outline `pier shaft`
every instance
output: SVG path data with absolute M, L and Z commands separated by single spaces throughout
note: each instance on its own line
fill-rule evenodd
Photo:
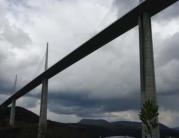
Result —
M 47 129 L 47 108 L 48 92 L 48 79 L 44 79 L 42 82 L 42 88 L 41 99 L 40 114 L 39 123 L 38 134 L 38 138 L 45 138 L 45 136 Z M 48 44 L 47 42 L 46 53 L 45 67 L 45 71 L 47 70 L 48 66 Z
M 157 105 L 156 94 L 155 73 L 153 47 L 152 35 L 151 18 L 148 13 L 149 12 L 145 11 L 139 17 L 139 34 L 140 48 L 139 46 L 140 54 L 140 69 L 141 87 L 141 107 L 147 100 L 151 100 L 154 101 L 155 105 L 156 103 Z M 160 138 L 159 127 L 158 127 L 152 130 L 152 132 L 153 138 Z M 146 138 L 145 129 L 145 127 L 143 123 L 142 125 L 142 138 Z M 143 2 L 145 0 L 140 0 L 140 2 Z M 159 119 L 157 118 L 156 118 L 157 120 Z

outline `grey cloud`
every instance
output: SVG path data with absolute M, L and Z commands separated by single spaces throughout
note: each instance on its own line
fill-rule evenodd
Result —
M 159 92 L 158 96 L 159 94 L 159 97 L 172 96 L 179 96 L 179 91 L 178 93 L 179 89 L 177 89 L 175 90 L 162 92 Z
M 0 47 L 0 63 L 2 63 L 8 56 L 3 48 Z
M 158 14 L 154 17 L 155 21 L 159 22 L 164 21 L 168 22 L 169 21 L 171 20 L 179 17 L 178 8 L 179 10 L 179 2 L 177 2 L 175 3 L 169 7 Z M 116 8 L 118 17 L 120 17 L 124 15 L 126 13 L 134 8 L 139 4 L 139 0 L 115 0 L 114 3 L 114 8 Z
M 159 55 L 157 61 L 160 66 L 161 66 L 168 63 L 169 62 L 171 62 L 173 60 L 179 60 L 179 53 L 178 55 L 179 47 L 179 32 L 175 34 L 171 37 L 163 41 L 161 48 L 159 52 Z
M 168 93 L 175 92 L 179 90 L 178 81 L 179 75 L 178 71 L 179 65 L 179 53 L 178 55 L 179 48 L 179 44 L 178 46 L 179 40 L 179 33 L 176 33 L 176 34 L 170 37 L 169 37 L 160 44 L 157 55 L 156 56 L 156 77 L 158 90 L 162 92 L 163 93 Z
M 10 95 L 12 92 L 12 87 L 9 87 L 12 85 L 8 82 L 9 81 L 4 78 L 1 78 L 0 81 L 0 94 Z
M 94 97 L 90 95 L 88 91 L 74 92 L 65 91 L 63 92 L 55 92 L 55 93 L 50 91 L 49 93 L 48 100 L 48 109 L 52 112 L 54 112 L 58 114 L 65 114 L 69 115 L 74 114 L 78 116 L 78 117 L 85 118 L 105 117 L 106 115 L 105 113 L 117 112 L 133 110 L 139 112 L 140 108 L 140 92 L 135 92 L 129 95 L 121 96 L 120 95 L 112 98 L 108 98 Z M 178 99 L 179 93 L 175 92 L 171 92 L 163 93 L 159 92 L 157 95 L 158 99 L 158 103 L 160 108 L 170 111 L 179 111 L 179 109 L 177 105 L 179 104 Z M 37 96 L 39 99 L 39 95 L 28 95 L 28 97 L 31 97 L 37 99 Z M 28 103 L 30 108 L 36 105 Z
M 164 21 L 169 22 L 169 21 L 179 17 L 179 11 L 178 13 L 179 6 L 179 2 L 178 1 L 166 9 L 164 10 L 154 17 L 154 20 L 155 18 L 157 22 L 159 22 Z
M 17 105 L 23 106 L 23 107 L 27 108 L 31 108 L 36 107 L 38 101 L 36 97 L 23 96 L 23 97 L 18 100 L 17 101 Z M 25 101 L 25 102 L 24 103 L 24 101 Z M 40 110 L 40 109 L 39 108 L 39 110 Z
M 27 45 L 32 43 L 32 41 L 27 33 L 26 33 L 21 29 L 14 26 L 6 25 L 5 25 L 3 29 L 3 33 L 0 34 L 4 37 L 4 39 L 7 41 L 13 45 L 11 46 L 23 48 L 27 46 Z
M 135 110 L 139 109 L 140 104 L 139 103 L 139 99 L 138 95 L 135 96 L 132 94 L 126 97 L 119 96 L 114 98 L 109 98 L 91 97 L 88 93 L 88 91 L 80 92 L 76 93 L 67 91 L 69 92 L 50 93 L 49 95 L 49 99 L 48 106 L 51 111 L 62 114 L 75 114 L 81 117 L 84 117 L 95 116 L 103 114 L 107 112 L 113 112 L 131 110 Z
M 49 96 L 48 105 L 49 110 L 58 114 L 74 114 L 80 117 L 84 118 L 89 117 L 93 118 L 98 117 L 105 117 L 105 113 L 117 112 L 133 110 L 135 111 L 139 111 L 140 109 L 140 92 L 135 92 L 129 95 L 123 96 L 118 96 L 111 98 L 92 97 L 91 96 L 88 91 L 74 92 L 64 91 L 66 92 L 49 92 Z M 157 96 L 158 98 L 158 103 L 160 108 L 170 111 L 179 111 L 179 109 L 177 105 L 179 104 L 178 99 L 179 93 L 175 92 L 171 92 L 163 93 L 159 92 Z M 36 98 L 37 95 L 30 95 L 28 96 Z
M 114 4 L 113 8 L 116 8 L 118 18 L 119 17 L 121 17 L 122 16 L 134 8 L 139 4 L 138 0 L 114 0 L 114 2 L 113 6 Z
M 9 4 L 14 4 L 18 6 L 19 5 L 23 5 L 21 4 L 26 5 L 25 2 L 26 4 L 26 0 L 8 0 Z
M 179 106 L 178 96 L 179 98 L 179 91 L 175 91 L 177 92 L 169 92 L 166 94 L 161 94 L 158 98 L 159 107 L 160 107 L 166 110 L 175 111 L 179 111 L 178 104 Z
M 140 110 L 139 72 L 138 55 L 138 39 L 136 39 L 137 33 L 136 28 L 134 32 L 121 36 L 118 40 L 109 44 L 105 47 L 86 58 L 81 62 L 76 64 L 66 71 L 66 73 L 62 73 L 59 78 L 55 79 L 55 83 L 53 80 L 49 83 L 49 99 L 48 106 L 50 111 L 62 114 L 75 114 L 80 117 L 98 117 L 105 116 L 105 113 L 133 110 Z M 164 46 L 159 54 L 157 61 L 160 66 L 157 66 L 159 73 L 159 82 L 164 81 L 168 82 L 166 83 L 156 83 L 160 86 L 158 90 L 158 99 L 160 107 L 164 107 L 165 109 L 176 110 L 178 105 L 177 99 L 178 83 L 178 75 L 177 66 L 173 66 L 175 74 L 173 79 L 171 75 L 169 79 L 164 75 L 168 74 L 164 71 L 171 71 L 170 69 L 166 69 L 166 64 L 171 62 L 173 59 L 179 61 L 177 52 L 178 34 L 163 42 Z M 15 80 L 11 78 L 12 72 L 19 71 L 21 76 L 24 78 L 28 78 L 33 74 L 36 61 L 38 57 L 33 52 L 32 56 L 27 57 L 27 60 L 23 60 L 17 63 L 16 63 L 15 59 L 12 63 L 13 56 L 0 52 L 0 64 L 4 70 L 0 70 L 0 88 L 9 91 L 9 90 L 13 83 L 8 80 Z M 12 45 L 22 48 L 22 47 L 31 43 L 30 37 L 26 31 L 16 27 L 8 26 L 7 27 L 3 34 L 0 41 L 3 41 L 3 38 Z M 63 29 L 60 38 L 57 32 L 51 40 L 55 39 L 59 40 L 55 45 L 62 47 L 57 47 L 53 46 L 54 50 L 51 54 L 53 58 L 57 61 L 56 56 L 67 54 L 62 52 L 68 44 L 66 44 L 66 40 L 60 39 L 63 36 L 68 38 L 68 34 L 78 34 L 74 31 L 80 31 L 80 28 L 85 28 L 80 24 L 72 22 L 71 25 L 78 29 L 71 30 L 67 33 Z M 118 17 L 120 17 L 138 4 L 138 0 L 116 0 L 113 5 L 117 11 Z M 67 47 L 67 52 L 75 47 L 73 41 L 77 41 L 81 44 L 82 41 L 87 39 L 88 36 L 81 34 L 73 36 L 69 43 L 69 50 Z M 28 100 L 24 99 L 28 103 L 24 106 L 31 107 L 37 106 L 34 101 L 40 98 L 40 95 L 28 94 L 27 96 L 32 98 Z M 33 31 L 32 32 L 32 36 L 34 32 L 39 39 L 37 43 L 38 45 L 45 38 Z M 54 19 L 56 23 L 60 24 L 63 20 L 70 17 L 59 16 L 59 22 Z M 51 86 L 52 82 L 54 88 L 60 91 L 53 91 Z M 7 62 L 3 62 L 6 57 L 11 57 Z M 61 90 L 60 85 L 64 86 L 67 90 Z M 43 16 L 44 13 L 37 12 L 38 14 Z M 166 70 L 159 70 L 162 66 Z M 0 92 L 4 94 L 6 92 L 1 90 Z M 51 22 L 47 22 L 50 27 Z M 168 83 L 171 79 L 173 83 Z M 169 89 L 165 89 L 167 84 Z M 52 36 L 50 33 L 47 38 Z M 50 15 L 54 14 L 53 10 Z M 46 17 L 50 16 L 45 13 Z M 22 79 L 23 83 L 27 82 Z M 80 85 L 80 89 L 76 87 Z M 39 29 L 38 32 L 43 31 Z M 75 20 L 79 19 L 74 17 Z M 47 12 L 47 9 L 43 10 Z M 45 24 L 43 28 L 46 28 Z M 22 39 L 17 39 L 22 37 Z
M 6 66 L 11 63 L 13 57 L 13 61 L 15 56 L 13 48 L 17 48 L 24 49 L 28 46 L 26 45 L 32 44 L 32 40 L 30 39 L 29 35 L 20 28 L 14 25 L 10 25 L 9 19 L 6 16 L 7 13 L 6 12 L 5 2 L 0 5 L 1 12 L 0 17 L 0 31 L 1 29 L 0 36 L 0 63 L 2 67 L 0 68 L 0 72 L 1 78 L 5 77 L 6 75 L 4 74 L 9 74 L 8 69 L 12 69 L 12 65 L 9 67 Z M 16 62 L 15 60 L 14 64 Z M 11 60 L 10 62 L 8 61 Z
M 4 2 L 3 1 L 2 5 L 0 5 L 1 10 L 0 19 L 0 30 L 1 28 L 0 36 L 0 42 L 2 43 L 1 46 L 6 47 L 7 47 L 8 43 L 12 45 L 11 46 L 19 48 L 23 48 L 32 43 L 32 41 L 28 33 L 27 33 L 19 27 L 15 25 L 10 24 L 9 17 L 7 15 L 8 6 L 6 4 L 8 3 Z M 10 2 L 9 5 L 10 7 Z

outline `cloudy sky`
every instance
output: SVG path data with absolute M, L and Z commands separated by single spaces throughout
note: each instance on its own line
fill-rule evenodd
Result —
M 44 70 L 44 61 L 45 47 L 48 40 L 49 43 L 49 67 L 61 59 L 80 45 L 132 9 L 138 5 L 138 0 L 44 0 L 0 0 L 0 104 L 12 94 L 12 90 L 16 74 L 18 74 L 17 90 L 21 88 Z M 138 121 L 137 115 L 140 110 L 140 89 L 138 26 L 111 42 L 61 73 L 49 80 L 48 115 L 49 119 L 61 122 L 77 122 L 83 118 L 105 119 L 109 121 L 123 120 Z M 178 11 L 179 5 L 179 1 L 152 18 L 153 39 L 154 47 L 157 94 L 158 103 L 160 108 L 160 121 L 165 124 L 171 127 L 179 126 L 179 70 L 179 15 Z M 40 86 L 18 100 L 16 105 L 22 106 L 38 114 L 40 109 L 40 98 L 41 86 Z

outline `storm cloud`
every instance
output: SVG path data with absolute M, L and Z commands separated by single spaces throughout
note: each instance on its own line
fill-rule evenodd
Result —
M 1 104 L 6 98 L 10 96 L 14 81 L 15 75 L 18 74 L 18 84 L 17 89 L 21 88 L 44 70 L 44 59 L 45 47 L 47 40 L 49 43 L 49 67 L 55 63 L 110 24 L 138 5 L 138 0 L 115 0 L 111 1 L 107 0 L 100 1 L 94 0 L 79 0 L 75 1 L 69 0 L 42 0 L 37 1 L 33 0 L 29 1 L 20 0 L 20 1 L 3 0 L 0 5 L 0 98 Z M 74 122 L 78 121 L 82 118 L 103 118 L 109 120 L 137 120 L 137 114 L 140 109 L 140 79 L 139 56 L 139 48 L 138 27 L 135 28 L 101 48 L 61 73 L 49 80 L 48 113 L 48 118 L 58 121 L 65 122 L 71 121 Z M 179 74 L 178 70 L 179 64 L 179 56 L 178 52 L 179 48 L 179 13 L 178 15 L 179 1 L 152 18 L 156 77 L 157 95 L 159 105 L 161 113 L 160 120 L 170 126 L 178 126 L 179 122 L 175 121 L 179 119 L 178 96 L 179 84 Z M 39 114 L 41 85 L 31 92 L 18 100 L 17 104 L 33 111 Z

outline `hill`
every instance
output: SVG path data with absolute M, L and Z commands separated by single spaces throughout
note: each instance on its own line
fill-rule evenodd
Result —
M 176 127 L 172 129 L 179 130 L 179 127 Z
M 10 112 L 10 108 L 1 108 L 0 111 L 0 138 L 36 138 L 37 136 L 38 124 L 39 116 L 30 111 L 27 110 L 21 107 L 16 107 L 16 113 L 15 120 L 16 120 L 14 128 L 9 127 L 9 120 Z M 48 120 L 48 125 L 46 138 L 71 138 L 77 137 L 78 138 L 96 138 L 98 137 L 94 134 L 90 133 L 90 131 L 93 131 L 94 127 L 89 127 L 77 124 L 67 124 L 51 121 Z
M 122 134 L 124 136 L 128 134 L 128 136 L 132 136 L 139 137 L 142 135 L 140 135 L 141 131 L 141 124 L 140 122 L 124 121 L 108 122 L 105 120 L 101 120 L 87 119 L 83 119 L 78 123 L 89 125 L 102 126 L 112 130 L 121 131 L 120 134 Z M 174 136 L 179 136 L 179 131 L 178 131 L 175 129 L 170 128 L 165 125 L 160 123 L 159 125 L 160 129 L 161 137 Z
M 99 120 L 84 119 L 77 123 L 61 123 L 48 120 L 48 122 L 46 138 L 95 138 L 99 138 L 99 136 L 105 137 L 110 136 L 126 136 L 126 135 L 139 138 L 141 137 L 141 124 L 138 122 L 123 121 L 111 122 L 107 122 L 109 121 L 99 119 Z M 13 128 L 9 127 L 9 124 L 10 108 L 6 107 L 7 108 L 0 108 L 0 138 L 36 138 L 37 136 L 38 124 L 39 116 L 30 111 L 27 110 L 21 107 L 16 107 L 15 127 Z M 169 128 L 166 126 L 161 124 L 160 130 L 161 132 L 161 137 L 172 136 L 179 136 L 179 131 Z
M 102 119 L 95 120 L 93 119 L 94 120 L 90 119 L 83 119 L 78 123 L 83 124 L 87 124 L 94 125 L 107 126 L 111 124 L 107 121 Z

